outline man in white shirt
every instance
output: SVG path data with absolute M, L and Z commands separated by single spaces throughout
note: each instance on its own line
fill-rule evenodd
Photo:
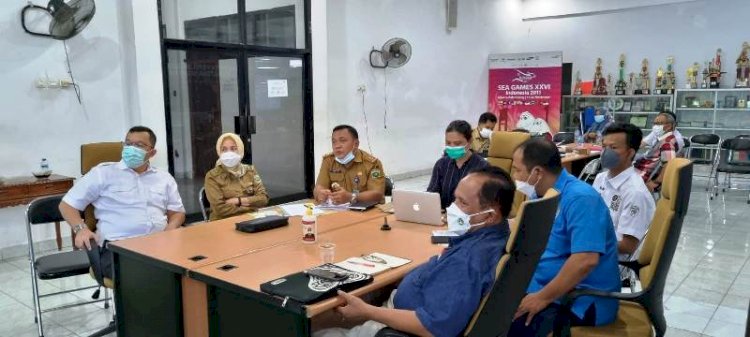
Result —
M 678 147 L 678 151 L 684 149 L 684 139 L 680 132 L 676 129 L 677 123 L 677 118 L 675 114 L 669 111 L 666 111 L 662 113 L 670 114 L 675 121 L 674 125 L 675 129 L 671 131 L 675 137 Z M 658 142 L 660 137 L 656 131 L 654 130 L 642 139 L 641 145 L 650 148 L 655 146 Z
M 61 213 L 74 232 L 76 247 L 91 249 L 90 241 L 93 237 L 101 245 L 106 242 L 150 234 L 154 232 L 178 228 L 185 221 L 185 212 L 175 179 L 168 173 L 161 171 L 150 165 L 149 161 L 156 153 L 155 145 L 156 137 L 151 129 L 141 126 L 135 126 L 128 131 L 124 144 L 121 161 L 116 163 L 103 163 L 95 167 L 82 177 L 64 197 L 59 206 Z M 98 220 L 96 233 L 91 232 L 86 226 L 80 214 L 90 203 L 95 207 L 95 216 Z M 103 265 L 105 274 L 111 271 Z
M 655 211 L 655 204 L 652 196 L 644 182 L 633 167 L 633 159 L 641 143 L 642 133 L 640 129 L 630 123 L 616 123 L 605 129 L 603 136 L 603 146 L 604 150 L 601 157 L 601 164 L 605 171 L 597 175 L 593 185 L 600 194 L 608 206 L 617 237 L 619 258 L 622 262 L 637 258 L 636 252 L 649 227 Z

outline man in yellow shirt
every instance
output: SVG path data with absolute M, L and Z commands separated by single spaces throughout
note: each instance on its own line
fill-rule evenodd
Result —
M 382 165 L 379 159 L 364 151 L 359 149 L 358 131 L 350 125 L 340 125 L 333 128 L 332 139 L 333 152 L 324 156 L 313 194 L 316 202 L 321 203 L 330 202 L 334 204 L 353 203 L 360 201 L 373 201 L 380 202 L 384 199 L 385 183 L 385 177 Z

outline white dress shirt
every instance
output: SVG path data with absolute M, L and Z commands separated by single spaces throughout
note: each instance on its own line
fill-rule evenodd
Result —
M 628 235 L 642 241 L 649 227 L 655 213 L 655 203 L 651 194 L 642 179 L 632 166 L 615 177 L 609 177 L 609 171 L 600 172 L 592 185 L 600 194 L 608 206 L 618 241 L 622 241 L 623 235 Z M 620 260 L 626 261 L 637 258 L 637 252 L 631 256 L 624 254 L 619 255 Z
M 158 170 L 152 166 L 140 175 L 120 161 L 104 163 L 98 165 L 76 182 L 64 197 L 63 201 L 75 208 L 82 211 L 91 203 L 95 208 L 95 216 L 98 220 L 97 229 L 101 240 L 117 240 L 144 235 L 164 230 L 167 223 L 167 211 L 185 212 L 176 182 L 170 174 Z

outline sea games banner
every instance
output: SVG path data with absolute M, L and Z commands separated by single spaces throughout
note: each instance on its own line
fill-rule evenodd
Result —
M 542 52 L 538 53 L 496 54 L 489 55 L 489 80 L 488 109 L 498 117 L 500 130 L 525 129 L 534 134 L 557 133 L 560 125 L 561 95 L 562 61 L 562 52 Z

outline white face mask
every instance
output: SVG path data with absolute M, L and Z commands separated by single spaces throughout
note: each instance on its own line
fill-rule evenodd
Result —
M 654 125 L 652 128 L 652 132 L 658 137 L 660 137 L 665 133 L 663 125 Z
M 492 134 L 492 130 L 487 128 L 484 128 L 480 130 L 480 135 L 482 138 L 489 139 Z
M 227 151 L 222 153 L 219 159 L 221 162 L 223 166 L 227 167 L 232 168 L 238 165 L 240 162 L 242 158 L 240 155 L 235 152 L 231 151 Z
M 494 212 L 494 209 L 489 209 L 476 213 L 470 215 L 465 213 L 454 203 L 453 203 L 446 209 L 446 213 L 448 225 L 448 230 L 457 234 L 462 235 L 468 232 L 470 228 L 483 225 L 487 222 L 483 222 L 475 224 L 470 224 L 470 218 L 473 216 Z
M 335 157 L 335 160 L 339 163 L 343 165 L 345 165 L 352 161 L 355 157 L 352 150 L 349 153 L 342 158 Z
M 525 195 L 531 200 L 537 199 L 538 197 L 536 190 L 536 184 L 538 183 L 539 179 L 537 179 L 537 182 L 533 185 L 529 184 L 528 181 L 520 181 L 516 180 L 515 182 L 516 188 L 517 190 Z M 530 175 L 528 179 L 531 179 L 531 175 Z

